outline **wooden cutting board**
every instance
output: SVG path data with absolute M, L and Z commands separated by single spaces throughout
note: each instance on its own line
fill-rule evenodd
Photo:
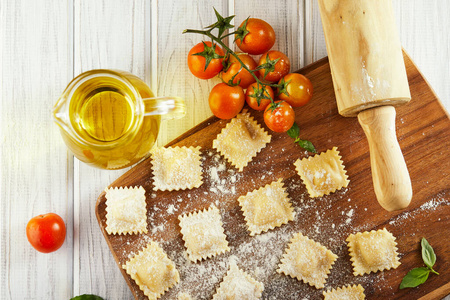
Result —
M 449 116 L 428 84 L 406 53 L 405 61 L 412 97 L 410 104 L 397 108 L 397 134 L 411 177 L 414 195 L 410 206 L 404 211 L 387 212 L 378 205 L 372 185 L 368 144 L 356 118 L 344 118 L 338 114 L 328 62 L 325 58 L 299 71 L 310 79 L 314 87 L 314 96 L 309 104 L 296 110 L 296 120 L 301 129 L 301 138 L 312 140 L 319 153 L 338 146 L 350 181 L 348 188 L 324 197 L 311 199 L 293 164 L 295 160 L 311 155 L 298 146 L 285 134 L 272 133 L 272 142 L 240 173 L 212 149 L 212 142 L 228 121 L 212 117 L 171 142 L 166 146 L 202 146 L 204 184 L 195 190 L 166 192 L 152 192 L 151 159 L 146 159 L 112 183 L 110 187 L 142 185 L 146 190 L 148 225 L 148 233 L 137 235 L 107 235 L 106 230 L 105 193 L 100 194 L 96 206 L 96 214 L 100 227 L 121 272 L 136 299 L 145 299 L 144 294 L 121 267 L 131 255 L 141 249 L 151 240 L 157 241 L 176 264 L 181 276 L 181 282 L 164 295 L 162 299 L 175 299 L 178 293 L 187 292 L 199 299 L 210 299 L 224 276 L 231 258 L 236 260 L 239 266 L 265 285 L 263 299 L 323 299 L 322 291 L 276 272 L 277 266 L 287 244 L 294 233 L 299 231 L 328 248 L 339 256 L 324 288 L 335 288 L 348 284 L 362 284 L 367 299 L 439 299 L 450 292 L 450 123 Z M 281 227 L 251 238 L 236 198 L 282 177 L 296 212 L 295 220 Z M 177 216 L 181 214 L 209 207 L 214 202 L 220 210 L 231 252 L 195 264 L 186 259 Z M 352 275 L 352 268 L 345 240 L 351 233 L 381 229 L 386 227 L 397 239 L 401 265 L 397 269 L 356 277 Z M 440 275 L 431 275 L 426 283 L 418 288 L 399 290 L 399 285 L 404 275 L 413 268 L 423 266 L 420 250 L 420 239 L 425 236 L 437 254 L 435 269 Z M 252 116 L 265 128 L 262 112 L 251 111 Z

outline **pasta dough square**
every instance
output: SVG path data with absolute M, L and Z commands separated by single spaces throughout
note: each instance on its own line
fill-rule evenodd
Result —
M 213 297 L 213 300 L 220 300 L 237 299 L 248 300 L 259 299 L 261 298 L 264 287 L 263 283 L 257 281 L 248 274 L 239 268 L 235 262 L 230 262 L 230 268 L 227 273 L 220 285 L 216 293 Z
M 335 254 L 320 244 L 311 240 L 307 237 L 302 235 L 302 233 L 296 233 L 291 240 L 285 253 L 282 258 L 277 271 L 279 273 L 283 273 L 306 283 L 319 289 L 324 287 L 324 284 L 337 257 Z
M 331 149 L 318 155 L 317 155 L 301 159 L 303 160 L 298 159 L 294 164 L 298 173 L 305 184 L 308 191 L 311 197 L 320 197 L 331 193 L 344 187 L 347 187 L 349 183 L 348 177 L 339 153 L 336 146 Z
M 273 229 L 289 222 L 293 220 L 295 216 L 294 210 L 292 207 L 287 194 L 280 178 L 279 180 L 253 191 L 248 193 L 244 196 L 239 197 L 238 201 L 241 207 L 251 236 Z
M 212 205 L 206 210 L 187 214 L 179 216 L 181 231 L 187 250 L 187 254 L 189 259 L 194 262 L 212 257 L 230 250 L 222 224 L 220 213 L 217 207 Z
M 147 225 L 145 189 L 141 186 L 135 187 L 106 188 L 106 231 L 110 234 L 127 234 L 147 233 Z
M 361 300 L 365 299 L 364 288 L 359 284 L 351 286 L 349 285 L 335 289 L 333 289 L 329 291 L 323 292 L 324 300 Z
M 152 149 L 151 151 L 154 186 L 153 190 L 169 191 L 190 189 L 199 187 L 203 183 L 202 178 L 200 147 L 175 147 L 164 148 L 164 147 Z
M 380 230 L 367 232 L 352 234 L 347 238 L 348 246 L 355 276 L 367 273 L 388 270 L 392 268 L 397 268 L 400 264 L 396 246 L 397 244 L 393 235 L 384 228 Z
M 213 142 L 213 147 L 222 155 L 234 166 L 241 172 L 255 156 L 271 141 L 271 137 L 249 114 L 245 108 L 244 110 L 229 122 Z
M 152 241 L 141 251 L 133 257 L 130 258 L 122 267 L 131 277 L 149 299 L 157 299 L 176 284 L 179 282 L 179 273 L 174 264 L 167 256 L 163 249 L 155 242 Z
M 179 293 L 177 297 L 178 300 L 193 300 L 193 299 L 190 295 L 190 294 L 183 292 L 181 293 Z

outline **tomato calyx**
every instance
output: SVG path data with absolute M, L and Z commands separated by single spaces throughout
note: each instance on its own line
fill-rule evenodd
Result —
M 287 87 L 291 80 L 285 81 L 284 76 L 280 81 L 278 85 L 278 91 L 276 95 L 277 96 L 281 95 L 282 94 L 287 95 L 285 96 L 290 96 L 289 92 L 287 91 Z
M 235 33 L 235 38 L 234 42 L 238 41 L 239 39 L 242 43 L 243 42 L 246 35 L 250 33 L 251 32 L 247 30 L 247 24 L 250 17 L 249 17 L 243 22 L 242 26 L 238 27 L 238 28 Z
M 249 97 L 255 98 L 259 107 L 260 103 L 261 104 L 262 99 L 267 99 L 271 101 L 271 103 L 274 103 L 273 100 L 267 92 L 264 87 L 258 83 L 256 88 L 253 85 L 253 94 L 249 95 Z
M 282 102 L 285 102 L 283 101 L 278 101 L 276 102 L 272 101 L 269 105 L 267 109 L 271 111 L 272 115 L 274 111 L 275 110 L 280 107 Z
M 239 86 L 241 82 L 241 79 L 238 79 L 235 83 L 234 81 L 236 77 L 237 77 L 239 73 L 243 68 L 241 66 L 241 69 L 236 73 L 227 81 L 223 80 L 223 78 L 221 78 L 223 82 L 230 86 Z
M 234 26 L 230 24 L 235 15 L 229 16 L 225 18 L 220 15 L 215 8 L 213 8 L 216 16 L 217 20 L 216 22 L 206 27 L 207 28 L 209 28 L 211 30 L 216 28 L 219 30 L 218 37 L 219 38 L 223 38 L 222 35 L 227 29 L 230 29 L 234 27 Z
M 275 66 L 281 58 L 277 58 L 273 60 L 270 58 L 268 52 L 266 55 L 266 61 L 265 63 L 258 66 L 254 71 L 263 69 L 265 70 L 264 72 L 263 79 L 271 72 L 275 71 Z
M 216 44 L 212 44 L 211 48 L 210 46 L 209 46 L 204 42 L 202 42 L 204 47 L 204 50 L 201 52 L 195 53 L 191 55 L 197 56 L 201 56 L 205 58 L 205 65 L 204 70 L 206 71 L 210 63 L 213 59 L 220 59 L 225 57 L 216 53 Z
M 243 68 L 241 67 L 238 72 L 237 72 L 227 81 L 223 79 L 223 76 L 221 76 L 222 82 L 223 82 L 230 86 L 236 86 L 240 84 L 241 80 L 239 78 L 235 83 L 234 81 L 236 77 Z M 227 58 L 225 59 L 224 59 L 222 63 L 224 67 L 223 70 L 224 73 L 228 71 L 228 70 L 232 65 L 231 58 L 230 60 L 231 54 L 229 53 L 227 53 L 225 57 Z

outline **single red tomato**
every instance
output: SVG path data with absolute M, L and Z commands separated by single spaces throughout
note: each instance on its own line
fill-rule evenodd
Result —
M 246 91 L 246 101 L 249 106 L 253 109 L 261 111 L 265 110 L 266 107 L 271 103 L 270 99 L 274 99 L 274 94 L 273 90 L 270 86 L 266 85 L 263 86 L 255 82 L 248 87 Z M 260 102 L 258 106 L 258 97 Z
M 196 45 L 189 51 L 187 60 L 189 69 L 193 75 L 199 78 L 204 79 L 209 79 L 219 74 L 219 72 L 223 69 L 222 60 L 223 62 L 224 53 L 222 49 L 215 44 L 213 46 L 211 42 L 207 41 L 208 42 L 201 42 Z M 205 70 L 205 67 L 208 61 L 209 61 L 207 68 Z
M 264 112 L 264 120 L 266 124 L 272 131 L 277 132 L 285 132 L 290 129 L 293 125 L 295 121 L 295 113 L 291 106 L 287 102 L 283 101 L 277 101 L 273 104 L 268 105 Z
M 209 97 L 209 105 L 211 110 L 214 115 L 221 119 L 230 119 L 236 116 L 241 110 L 245 102 L 245 96 L 243 90 L 240 86 L 230 86 L 224 83 L 220 83 L 215 85 L 211 91 Z
M 287 56 L 280 51 L 272 50 L 262 55 L 259 60 L 258 66 L 264 65 L 268 67 L 259 70 L 260 78 L 266 81 L 271 82 L 278 82 L 281 78 L 289 73 L 290 67 L 290 62 Z M 276 63 L 274 62 L 279 59 Z
M 231 54 L 228 63 L 228 68 L 222 72 L 222 78 L 225 83 L 229 84 L 234 75 L 237 74 L 234 78 L 232 82 L 233 84 L 237 84 L 238 81 L 240 86 L 245 89 L 251 84 L 257 80 L 245 69 L 241 67 L 240 62 Z M 249 55 L 240 53 L 236 53 L 241 61 L 245 64 L 245 66 L 251 70 L 255 69 L 257 66 L 257 64 L 253 58 Z
M 282 78 L 278 83 L 282 86 L 278 91 L 279 95 L 278 96 L 279 99 L 284 100 L 288 103 L 293 107 L 298 107 L 306 105 L 312 97 L 313 93 L 313 87 L 311 82 L 308 78 L 301 74 L 295 73 L 290 73 Z
M 244 52 L 254 55 L 258 55 L 266 52 L 271 49 L 275 42 L 276 36 L 274 31 L 271 25 L 264 21 L 260 19 L 254 18 L 247 18 L 239 27 L 235 36 L 235 41 L 237 46 Z
M 37 250 L 44 253 L 49 253 L 55 251 L 60 248 L 63 244 L 65 239 L 66 233 L 66 229 L 65 224 L 63 220 L 59 215 L 52 213 L 35 216 L 29 221 L 26 228 L 26 232 L 28 240 L 33 247 Z

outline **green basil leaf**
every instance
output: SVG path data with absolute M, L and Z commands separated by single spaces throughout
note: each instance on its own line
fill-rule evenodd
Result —
M 314 146 L 310 141 L 306 140 L 297 139 L 299 140 L 295 141 L 303 148 L 308 151 L 313 153 L 317 153 L 317 152 Z
M 89 294 L 82 294 L 84 295 L 77 296 L 70 299 L 71 300 L 104 300 L 104 299 L 98 296 Z
M 425 282 L 427 279 L 429 275 L 430 271 L 428 268 L 424 267 L 419 267 L 421 268 L 415 268 L 408 272 L 403 279 L 400 285 L 400 289 L 417 287 L 419 285 Z
M 422 258 L 426 266 L 428 266 L 431 270 L 434 265 L 436 261 L 436 256 L 433 249 L 426 239 L 424 238 L 423 237 L 421 241 L 422 251 Z
M 299 126 L 294 122 L 293 126 L 287 131 L 287 133 L 291 138 L 296 139 L 298 138 L 300 131 Z

